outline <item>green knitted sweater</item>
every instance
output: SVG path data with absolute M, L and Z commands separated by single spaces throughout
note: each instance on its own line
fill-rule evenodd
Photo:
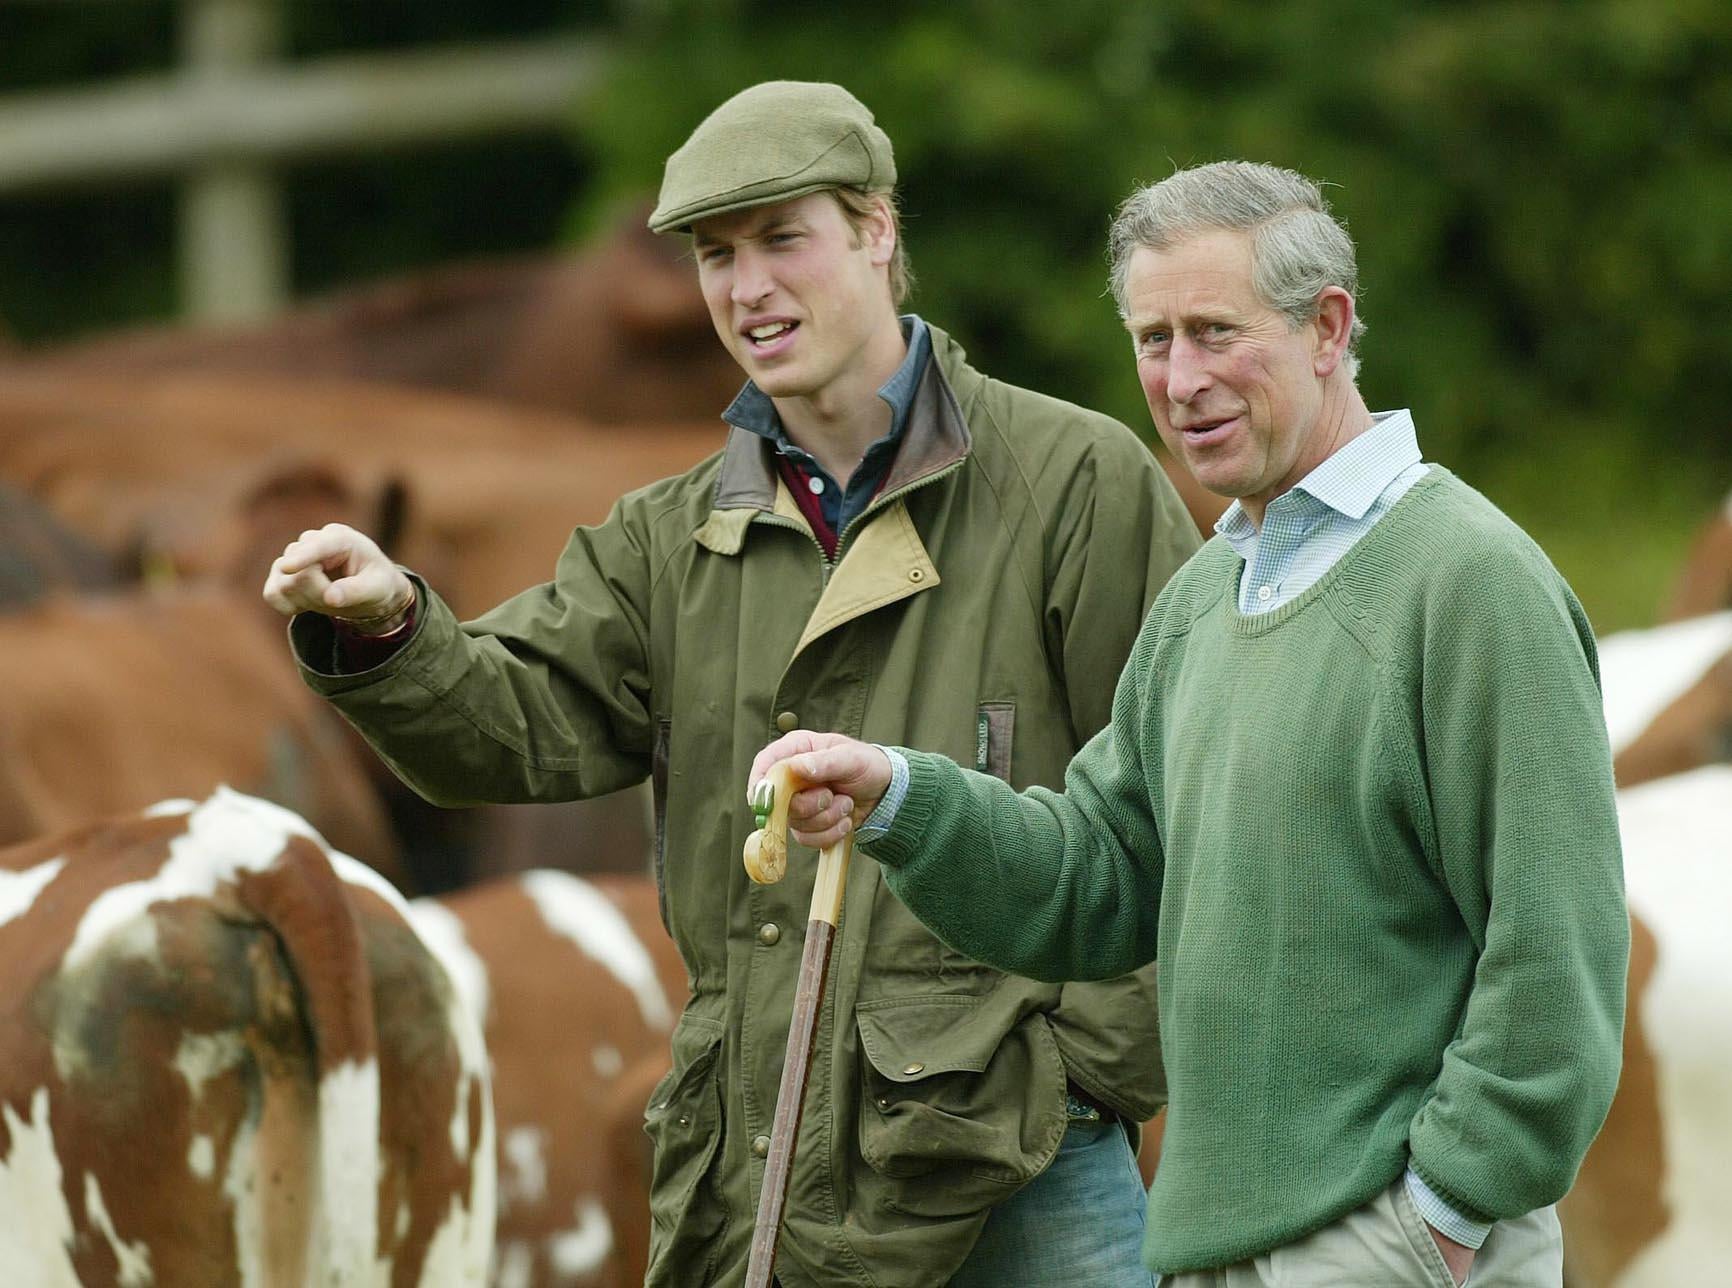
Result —
M 1618 1075 L 1628 935 L 1613 789 L 1591 629 L 1571 592 L 1537 547 L 1476 491 L 1435 467 L 1314 586 L 1282 608 L 1245 618 L 1234 603 L 1240 560 L 1217 538 L 1185 565 L 1154 604 L 1119 684 L 1111 723 L 1071 762 L 1063 795 L 1036 788 L 1018 796 L 1000 781 L 911 750 L 909 791 L 889 834 L 870 848 L 906 905 L 957 949 L 1004 969 L 1046 979 L 1111 978 L 1155 958 L 1170 1104 L 1158 1175 L 1151 1192 L 1145 1260 L 1161 1273 L 1224 1265 L 1288 1243 L 1365 1203 L 1411 1164 L 1455 1208 L 1485 1221 L 1515 1216 L 1560 1198 L 1605 1116 Z

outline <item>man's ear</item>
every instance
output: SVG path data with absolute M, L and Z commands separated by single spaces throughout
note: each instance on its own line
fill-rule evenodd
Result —
M 888 266 L 894 257 L 898 233 L 888 198 L 882 195 L 872 197 L 874 212 L 863 221 L 861 232 L 870 253 L 872 263 L 876 266 Z
M 1312 324 L 1316 331 L 1317 342 L 1314 354 L 1314 372 L 1319 377 L 1328 377 L 1340 366 L 1348 351 L 1355 314 L 1354 300 L 1347 291 L 1337 286 L 1327 286 L 1319 294 L 1317 300 L 1317 314 Z

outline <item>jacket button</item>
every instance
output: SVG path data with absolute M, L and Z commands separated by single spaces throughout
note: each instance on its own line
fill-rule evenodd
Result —
M 794 731 L 798 726 L 798 718 L 795 712 L 789 711 L 783 711 L 776 718 L 776 726 L 781 733 L 788 733 Z
M 780 930 L 778 925 L 774 923 L 765 923 L 758 929 L 757 936 L 760 945 L 771 946 L 777 943 L 780 937 Z
M 904 1066 L 902 1071 L 904 1075 L 911 1076 L 917 1075 L 924 1071 L 925 1065 L 921 1062 L 915 1061 L 909 1063 Z
M 766 1135 L 758 1135 L 753 1138 L 751 1145 L 752 1152 L 758 1157 L 762 1158 L 767 1157 L 770 1145 L 770 1138 Z
M 916 583 L 922 581 L 924 577 L 924 573 L 922 569 L 917 568 L 909 570 L 908 577 L 911 582 Z
M 877 1098 L 877 1105 L 881 1111 L 888 1111 L 891 1106 L 891 1100 L 887 1097 L 882 1096 Z

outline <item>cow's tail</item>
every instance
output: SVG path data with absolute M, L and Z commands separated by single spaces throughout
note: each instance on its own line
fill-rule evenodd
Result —
M 286 1276 L 283 1282 L 316 1284 L 323 1288 L 361 1288 L 377 1278 L 381 1171 L 379 1063 L 371 977 L 360 931 L 343 886 L 321 846 L 305 836 L 290 835 L 279 858 L 266 869 L 242 874 L 237 883 L 243 903 L 273 932 L 293 977 L 289 1003 L 299 1014 L 286 1018 L 311 1037 L 310 1062 L 304 1046 L 293 1056 L 279 1049 L 258 1052 L 266 1080 L 255 1185 L 277 1190 L 256 1196 L 255 1209 L 268 1228 L 256 1231 L 275 1268 L 300 1263 L 304 1277 Z

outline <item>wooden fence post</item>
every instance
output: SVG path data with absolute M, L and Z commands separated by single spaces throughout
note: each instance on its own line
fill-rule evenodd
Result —
M 182 312 L 203 321 L 249 321 L 266 317 L 280 308 L 288 295 L 288 241 L 280 185 L 267 161 L 236 155 L 216 155 L 188 172 L 181 189 L 180 256 Z M 237 90 L 247 74 L 276 56 L 281 43 L 279 0 L 184 0 L 181 73 L 189 92 Z

